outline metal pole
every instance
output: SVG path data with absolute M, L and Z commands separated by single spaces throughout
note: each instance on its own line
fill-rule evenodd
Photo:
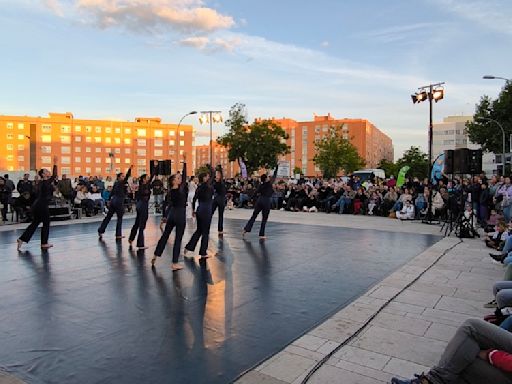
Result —
M 210 166 L 214 167 L 213 166 L 213 144 L 212 127 L 212 111 L 209 112 L 210 126 Z
M 428 175 L 427 175 L 430 187 L 429 190 L 428 205 L 427 220 L 431 221 L 432 217 L 432 203 L 433 185 L 431 181 L 432 167 L 432 162 L 433 140 L 433 85 L 431 84 L 429 88 L 429 96 L 428 94 L 429 102 L 429 136 L 428 159 Z
M 502 125 L 496 120 L 490 118 L 484 117 L 480 117 L 476 119 L 479 120 L 489 121 L 495 123 L 501 129 L 502 133 L 502 160 L 503 168 L 502 173 L 503 177 L 505 175 L 506 157 L 506 138 L 505 131 Z

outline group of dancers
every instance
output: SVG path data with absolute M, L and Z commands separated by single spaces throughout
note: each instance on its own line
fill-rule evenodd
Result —
M 207 251 L 211 223 L 214 212 L 218 209 L 218 236 L 224 235 L 223 220 L 227 190 L 221 169 L 214 170 L 209 164 L 208 171 L 198 174 L 199 185 L 197 186 L 187 183 L 187 171 L 186 154 L 183 158 L 183 171 L 169 176 L 167 204 L 163 214 L 165 225 L 151 260 L 152 267 L 156 265 L 157 258 L 161 257 L 171 234 L 175 228 L 175 238 L 173 246 L 171 269 L 177 271 L 184 268 L 179 262 L 183 237 L 187 221 L 187 205 L 191 205 L 192 216 L 196 218 L 196 230 L 184 248 L 184 258 L 191 258 L 200 239 L 199 256 L 203 259 L 210 257 Z M 41 232 L 41 249 L 47 249 L 54 246 L 48 242 L 49 238 L 50 220 L 49 205 L 57 178 L 57 166 L 54 164 L 52 174 L 46 169 L 41 169 L 38 173 L 41 179 L 36 199 L 32 206 L 33 220 L 17 241 L 19 252 L 24 243 L 28 243 L 39 225 L 43 224 Z M 137 236 L 136 247 L 140 250 L 148 249 L 145 243 L 144 232 L 149 215 L 149 203 L 151 195 L 151 182 L 157 174 L 157 163 L 149 176 L 145 174 L 139 177 L 139 186 L 136 196 L 136 218 L 128 239 L 130 247 Z M 98 235 L 101 240 L 114 214 L 117 216 L 115 239 L 119 240 L 123 239 L 122 226 L 128 182 L 133 166 L 125 173 L 118 173 L 113 186 L 106 216 L 98 229 Z M 270 211 L 270 202 L 277 171 L 277 167 L 270 179 L 265 173 L 260 176 L 260 184 L 256 192 L 257 198 L 252 216 L 243 229 L 242 236 L 250 232 L 258 215 L 263 214 L 259 234 L 261 240 L 266 239 L 265 230 Z M 189 192 L 194 192 L 191 201 Z M 57 156 L 53 162 L 57 164 Z

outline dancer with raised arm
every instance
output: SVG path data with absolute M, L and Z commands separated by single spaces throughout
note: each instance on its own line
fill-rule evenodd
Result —
M 53 197 L 54 185 L 57 179 L 57 164 L 58 159 L 55 155 L 54 160 L 53 171 L 51 174 L 48 169 L 42 168 L 38 173 L 40 180 L 37 191 L 37 196 L 31 208 L 32 216 L 33 218 L 31 223 L 17 241 L 17 249 L 20 250 L 23 243 L 28 243 L 32 237 L 39 224 L 42 223 L 41 236 L 41 249 L 47 249 L 54 246 L 48 242 L 49 237 L 50 221 L 49 203 L 52 197 Z
M 206 172 L 199 174 L 199 185 L 197 188 L 192 204 L 193 214 L 197 220 L 197 228 L 190 240 L 185 247 L 184 253 L 184 257 L 191 258 L 194 256 L 186 253 L 191 252 L 193 253 L 200 238 L 201 240 L 199 255 L 204 259 L 208 258 L 207 250 L 209 238 L 209 233 L 212 215 L 212 204 L 213 190 L 212 183 L 213 175 L 212 177 L 213 170 L 210 165 L 207 165 L 210 171 L 208 174 Z M 197 212 L 195 210 L 196 202 L 199 202 Z
M 186 225 L 187 187 L 186 176 L 187 178 L 186 163 L 186 155 L 184 152 L 183 159 L 183 170 L 181 175 L 178 173 L 171 176 L 169 180 L 170 198 L 167 219 L 164 231 L 158 243 L 151 261 L 152 266 L 156 264 L 157 257 L 161 257 L 173 228 L 176 227 L 175 239 L 173 247 L 173 254 L 171 268 L 174 272 L 183 268 L 179 263 L 182 240 Z
M 144 250 L 148 248 L 145 244 L 144 237 L 144 231 L 148 218 L 149 202 L 151 195 L 151 184 L 158 171 L 158 161 L 154 160 L 154 173 L 150 173 L 149 181 L 146 173 L 139 177 L 139 187 L 136 193 L 136 219 L 130 233 L 128 241 L 131 246 L 138 231 L 137 244 L 138 250 Z
M 265 229 L 267 221 L 269 216 L 271 204 L 271 198 L 273 194 L 273 184 L 277 175 L 278 167 L 276 166 L 272 177 L 269 179 L 266 174 L 261 174 L 260 178 L 261 183 L 254 195 L 258 196 L 254 209 L 253 213 L 250 219 L 246 225 L 243 230 L 242 237 L 244 237 L 246 233 L 251 232 L 252 228 L 257 217 L 260 212 L 262 213 L 262 220 L 260 228 L 259 235 L 260 239 L 262 240 L 266 239 L 265 233 Z
M 224 212 L 226 204 L 226 199 L 227 189 L 223 177 L 222 169 L 219 167 L 215 172 L 215 179 L 213 183 L 214 193 L 212 207 L 212 217 L 218 207 L 218 235 L 223 237 L 223 220 Z
M 129 169 L 126 174 L 122 173 L 118 173 L 112 189 L 108 212 L 106 216 L 98 229 L 99 238 L 101 239 L 110 221 L 115 213 L 117 217 L 116 230 L 116 239 L 122 239 L 122 221 L 124 213 L 124 202 L 126 195 L 126 191 L 128 180 L 131 175 L 133 164 Z

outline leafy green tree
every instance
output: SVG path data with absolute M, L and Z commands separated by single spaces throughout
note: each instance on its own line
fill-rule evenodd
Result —
M 249 174 L 261 168 L 271 169 L 277 166 L 278 156 L 289 153 L 289 148 L 285 141 L 289 137 L 281 126 L 269 120 L 265 120 L 257 121 L 250 125 L 247 125 L 247 118 L 244 104 L 237 103 L 230 109 L 230 118 L 226 121 L 229 131 L 223 136 L 218 138 L 217 142 L 228 149 L 228 156 L 230 161 L 237 161 L 241 158 L 246 165 L 248 174 Z
M 196 170 L 195 175 L 199 175 L 201 173 L 209 173 L 210 171 L 206 164 L 202 164 L 204 165 L 200 165 Z
M 466 123 L 466 129 L 470 140 L 474 143 L 480 144 L 485 151 L 500 153 L 502 152 L 502 135 L 501 130 L 496 123 L 484 119 L 480 120 L 482 118 L 492 119 L 498 121 L 502 126 L 505 132 L 507 143 L 509 138 L 512 133 L 512 82 L 507 82 L 500 93 L 497 99 L 493 99 L 485 95 L 481 98 L 479 103 L 475 107 L 475 112 L 473 116 L 473 122 Z M 509 151 L 509 145 L 506 145 L 506 150 Z
M 384 170 L 386 177 L 389 178 L 392 174 L 396 179 L 399 170 L 397 166 L 398 165 L 393 162 L 389 161 L 385 159 L 382 159 L 379 163 L 377 167 L 378 168 Z
M 293 175 L 301 174 L 302 172 L 301 168 L 296 166 L 297 167 L 294 167 L 293 171 Z
M 427 177 L 429 168 L 428 163 L 428 158 L 427 154 L 420 150 L 420 148 L 415 146 L 411 146 L 411 148 L 405 151 L 403 155 L 396 163 L 397 168 L 397 172 L 404 166 L 409 166 L 410 168 L 408 172 L 408 177 L 417 177 L 422 179 Z
M 365 163 L 364 159 L 359 156 L 357 149 L 348 139 L 344 139 L 341 133 L 341 127 L 330 127 L 328 135 L 315 142 L 316 155 L 313 160 L 317 166 L 321 169 L 324 178 L 328 178 L 335 177 L 343 169 L 347 174 L 357 170 L 363 167 Z

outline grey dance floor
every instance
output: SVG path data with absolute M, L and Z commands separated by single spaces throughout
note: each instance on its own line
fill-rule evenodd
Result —
M 97 241 L 97 223 L 52 227 L 50 237 L 56 247 L 43 254 L 39 248 L 39 235 L 18 255 L 14 242 L 22 231 L 0 232 L 0 367 L 31 383 L 200 383 L 227 383 L 279 350 L 353 300 L 374 284 L 439 240 L 437 236 L 397 233 L 382 231 L 285 224 L 270 222 L 267 228 L 269 239 L 262 244 L 257 239 L 258 221 L 247 241 L 240 238 L 241 220 L 226 220 L 224 238 L 220 241 L 216 235 L 216 219 L 212 224 L 211 249 L 218 251 L 218 256 L 205 262 L 193 261 L 185 263 L 185 269 L 177 273 L 169 271 L 171 243 L 153 272 L 149 260 L 160 233 L 156 218 L 149 218 L 146 240 L 150 247 L 145 256 L 129 250 L 126 239 L 119 243 L 114 240 L 115 221 L 111 223 L 102 242 Z M 188 241 L 192 229 L 188 227 L 183 240 Z M 134 219 L 125 221 L 125 234 Z

